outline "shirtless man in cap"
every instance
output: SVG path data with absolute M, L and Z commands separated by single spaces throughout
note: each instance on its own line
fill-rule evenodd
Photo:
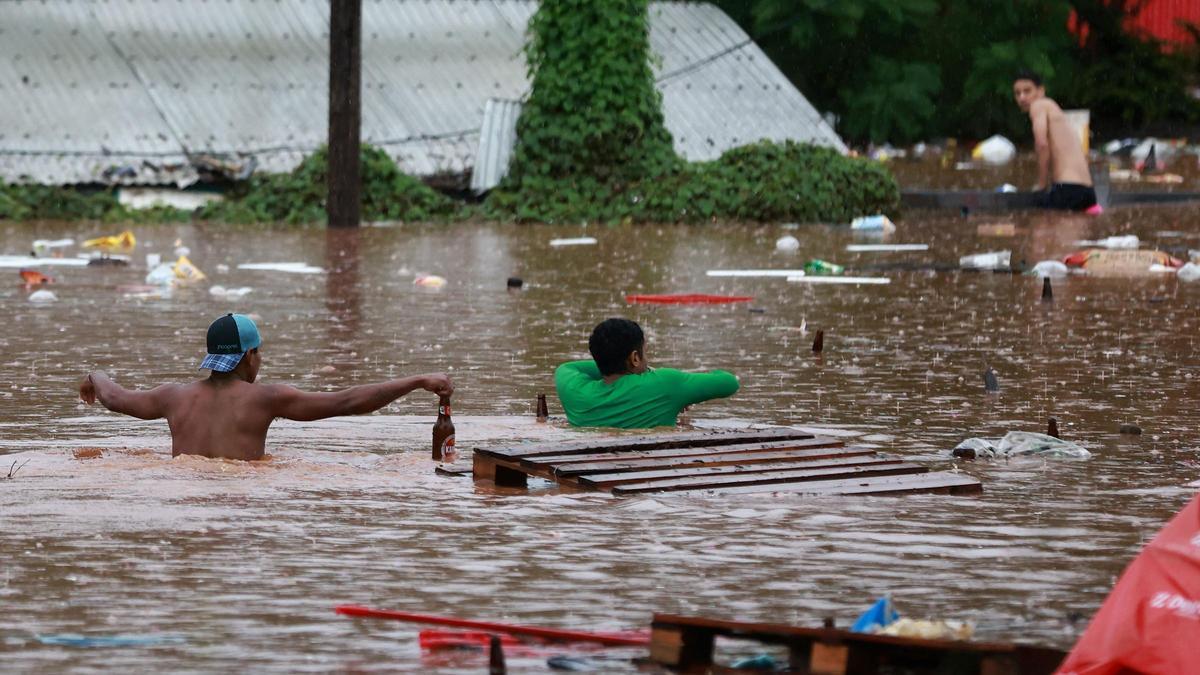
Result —
M 80 384 L 79 397 L 89 405 L 98 400 L 109 410 L 143 419 L 167 419 L 171 431 L 173 455 L 190 454 L 219 458 L 255 460 L 263 458 L 268 427 L 276 417 L 305 421 L 372 412 L 419 388 L 441 396 L 451 396 L 453 385 L 445 374 L 435 373 L 352 387 L 338 392 L 308 393 L 284 384 L 254 384 L 262 362 L 259 350 L 261 339 L 253 321 L 244 315 L 228 314 L 213 322 L 207 332 L 207 354 L 199 368 L 211 370 L 211 377 L 186 384 L 165 384 L 149 390 L 127 390 L 101 372 L 90 373 Z
M 1021 110 L 1030 115 L 1038 164 L 1038 191 L 1046 191 L 1042 206 L 1046 208 L 1079 211 L 1084 211 L 1096 204 L 1096 197 L 1087 161 L 1078 132 L 1069 122 L 1058 104 L 1047 96 L 1040 75 L 1028 71 L 1017 74 L 1013 84 L 1014 97 Z

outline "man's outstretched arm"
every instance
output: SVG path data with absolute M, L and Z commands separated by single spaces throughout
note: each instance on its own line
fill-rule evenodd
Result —
M 126 389 L 111 380 L 105 373 L 98 371 L 86 376 L 80 384 L 79 393 L 80 399 L 91 406 L 97 399 L 108 410 L 147 420 L 165 417 L 170 395 L 175 391 L 177 385 L 162 385 L 153 389 L 144 391 Z
M 312 421 L 336 416 L 364 414 L 372 412 L 417 389 L 423 389 L 441 396 L 450 396 L 453 392 L 453 386 L 447 375 L 440 373 L 413 376 L 374 384 L 361 385 L 335 392 L 321 393 L 305 392 L 287 385 L 270 385 L 270 397 L 273 416 L 300 421 Z

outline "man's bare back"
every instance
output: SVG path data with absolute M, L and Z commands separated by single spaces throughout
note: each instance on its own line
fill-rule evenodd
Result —
M 1052 99 L 1044 97 L 1032 102 L 1029 112 L 1035 139 L 1035 149 L 1043 142 L 1049 154 L 1050 171 L 1053 183 L 1065 183 L 1092 186 L 1091 176 L 1078 132 L 1069 121 L 1058 104 Z M 1050 186 L 1044 182 L 1038 186 L 1044 189 Z M 1045 176 L 1039 176 L 1039 181 L 1045 181 Z
M 288 385 L 255 383 L 261 365 L 257 329 L 248 318 L 238 316 L 237 321 L 253 330 L 253 343 L 247 343 L 248 334 L 239 336 L 236 325 L 231 334 L 213 330 L 233 323 L 234 315 L 227 315 L 213 324 L 209 332 L 209 354 L 202 367 L 214 369 L 210 377 L 187 384 L 167 384 L 148 390 L 128 390 L 115 383 L 102 371 L 87 375 L 80 384 L 79 397 L 89 405 L 98 400 L 109 410 L 144 419 L 167 419 L 171 431 L 173 455 L 191 454 L 217 458 L 256 460 L 264 456 L 267 431 L 273 420 L 280 417 L 300 421 L 311 421 L 337 416 L 370 413 L 419 388 L 448 398 L 453 392 L 453 386 L 446 374 L 434 373 L 357 386 L 336 392 L 318 393 L 304 392 Z M 252 348 L 241 350 L 245 344 L 254 344 Z

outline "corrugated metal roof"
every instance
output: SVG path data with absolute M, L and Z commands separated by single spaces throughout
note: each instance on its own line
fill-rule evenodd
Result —
M 287 171 L 326 139 L 328 0 L 160 2 L 156 0 L 65 0 L 57 2 L 11 0 L 0 3 L 0 112 L 0 179 L 57 184 L 110 180 L 125 183 L 191 182 L 197 175 L 186 159 L 189 153 L 254 155 L 261 171 Z M 522 48 L 525 27 L 537 4 L 528 0 L 365 0 L 363 11 L 363 138 L 391 153 L 406 171 L 418 175 L 465 171 L 474 165 L 489 99 L 520 100 L 528 91 Z M 810 140 L 845 149 L 838 137 L 735 23 L 710 4 L 654 3 L 651 10 L 651 39 L 667 125 L 681 154 L 692 160 L 713 158 L 729 147 L 759 138 Z
M 481 194 L 495 187 L 505 175 L 515 145 L 517 123 L 522 106 L 520 101 L 489 99 L 485 107 L 478 151 L 472 171 L 470 189 L 477 194 Z

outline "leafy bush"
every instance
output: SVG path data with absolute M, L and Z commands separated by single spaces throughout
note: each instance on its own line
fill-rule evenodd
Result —
M 185 220 L 191 215 L 186 212 L 170 208 L 158 208 L 137 211 L 129 210 L 119 204 L 114 189 L 87 190 L 66 186 L 50 186 L 31 184 L 0 184 L 0 220 L 94 220 L 112 223 L 125 222 L 156 222 Z
M 845 222 L 859 215 L 893 211 L 899 204 L 899 189 L 892 175 L 877 162 L 844 157 L 833 150 L 789 141 L 781 144 L 766 141 L 730 150 L 714 161 L 682 165 L 670 172 L 639 181 L 620 184 L 585 175 L 553 184 L 543 192 L 502 193 L 489 198 L 486 215 L 499 219 L 514 219 L 520 222 L 566 222 L 583 221 L 632 222 L 794 221 L 805 222 Z
M 328 157 L 327 148 L 322 147 L 308 157 L 289 174 L 259 174 L 227 193 L 225 201 L 210 203 L 196 213 L 198 219 L 238 223 L 282 222 L 295 224 L 324 222 L 326 215 Z M 363 144 L 361 152 L 362 218 L 369 220 L 395 220 L 416 221 L 441 220 L 454 216 L 458 208 L 453 201 L 402 172 L 391 158 L 381 149 Z

